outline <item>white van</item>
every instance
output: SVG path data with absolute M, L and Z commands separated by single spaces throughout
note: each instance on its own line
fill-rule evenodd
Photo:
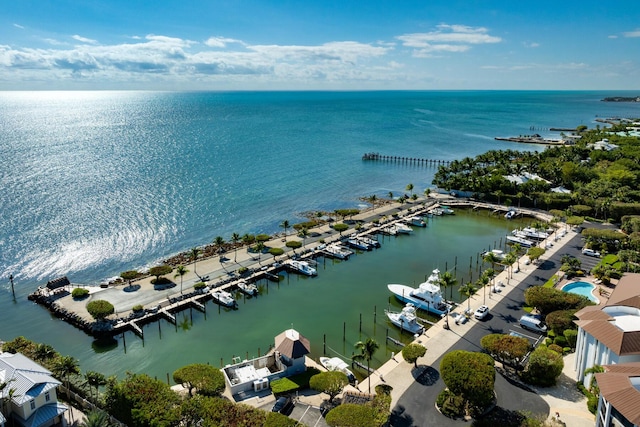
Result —
M 523 315 L 519 321 L 520 326 L 524 329 L 531 330 L 540 333 L 546 333 L 547 327 L 544 322 L 536 318 L 531 316 Z

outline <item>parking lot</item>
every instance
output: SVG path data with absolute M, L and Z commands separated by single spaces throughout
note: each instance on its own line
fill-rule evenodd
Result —
M 285 412 L 285 415 L 300 422 L 309 427 L 329 427 L 322 415 L 319 408 L 314 406 L 303 403 L 299 401 L 295 403 L 293 408 Z M 261 406 L 261 410 L 270 411 L 273 405 L 273 402 Z

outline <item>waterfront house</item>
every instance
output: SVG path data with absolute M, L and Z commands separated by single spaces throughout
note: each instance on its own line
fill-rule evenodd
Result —
M 596 415 L 596 427 L 615 426 L 640 426 L 640 362 L 611 365 L 607 365 L 603 366 L 605 372 L 595 374 L 596 380 L 600 389 L 600 395 Z
M 267 355 L 248 360 L 234 359 L 234 363 L 223 368 L 226 384 L 233 396 L 248 392 L 259 392 L 268 388 L 272 380 L 286 377 L 306 371 L 305 357 L 310 351 L 310 341 L 293 329 L 288 329 L 275 337 L 275 346 Z
M 635 362 L 640 362 L 640 295 L 638 295 L 638 285 L 640 281 L 640 274 L 633 274 L 627 273 L 619 281 L 605 305 L 593 306 L 586 307 L 576 313 L 578 329 L 578 333 L 574 366 L 577 381 L 582 381 L 585 387 L 589 387 L 592 375 L 584 372 L 597 365 L 606 365 Z
M 51 372 L 20 353 L 14 354 L 4 352 L 0 354 L 0 383 L 8 383 L 2 391 L 1 400 L 3 404 L 1 409 L 4 415 L 0 420 L 1 427 L 3 419 L 12 420 L 15 425 L 25 427 L 46 427 L 63 424 L 63 414 L 68 408 L 57 401 L 56 389 L 62 383 L 54 378 Z

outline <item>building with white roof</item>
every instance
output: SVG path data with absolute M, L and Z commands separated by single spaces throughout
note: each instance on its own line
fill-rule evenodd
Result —
M 63 414 L 68 408 L 57 401 L 56 389 L 62 383 L 53 377 L 51 372 L 20 353 L 14 354 L 5 352 L 0 354 L 0 384 L 6 384 L 0 392 L 1 401 L 5 402 L 0 410 L 4 414 L 0 419 L 0 426 L 4 426 L 5 420 L 12 420 L 15 425 L 26 427 L 49 427 L 63 422 Z

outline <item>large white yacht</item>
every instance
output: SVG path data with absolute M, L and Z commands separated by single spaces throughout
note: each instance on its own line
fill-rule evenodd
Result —
M 438 269 L 435 269 L 426 281 L 420 284 L 416 289 L 402 284 L 389 284 L 388 289 L 401 301 L 407 303 L 412 303 L 415 307 L 441 316 L 446 314 L 451 310 L 452 305 L 446 302 L 443 297 L 439 282 L 440 280 L 440 273 Z

